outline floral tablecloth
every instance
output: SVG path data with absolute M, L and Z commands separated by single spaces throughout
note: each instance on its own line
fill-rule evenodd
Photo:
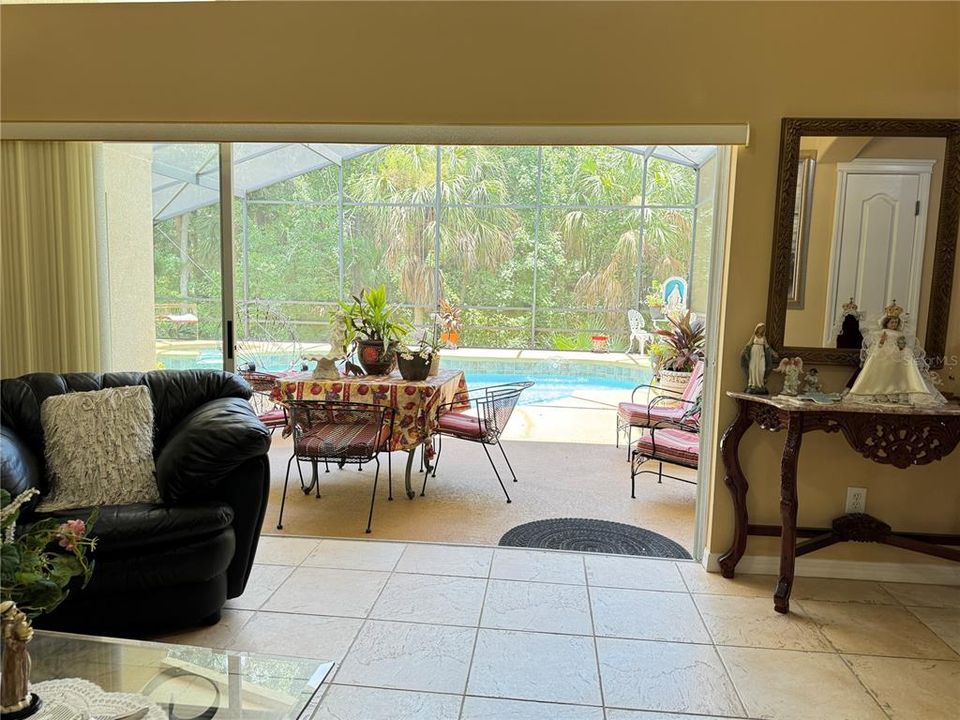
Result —
M 395 407 L 396 413 L 390 444 L 390 450 L 413 450 L 433 435 L 441 405 L 455 402 L 459 397 L 466 398 L 466 384 L 463 372 L 458 370 L 441 370 L 438 375 L 416 382 L 406 381 L 395 371 L 389 375 L 350 377 L 335 379 L 313 379 L 309 372 L 277 379 L 282 399 L 353 402 Z

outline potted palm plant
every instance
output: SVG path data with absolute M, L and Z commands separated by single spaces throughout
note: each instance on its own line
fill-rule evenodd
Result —
M 686 387 L 696 363 L 703 359 L 704 331 L 704 323 L 688 310 L 676 314 L 670 313 L 664 314 L 671 326 L 666 329 L 658 329 L 656 333 L 666 347 L 666 356 L 663 360 L 660 371 L 660 383 L 665 387 L 682 391 Z
M 340 310 L 345 330 L 343 341 L 345 346 L 356 345 L 359 364 L 366 373 L 373 375 L 384 375 L 392 371 L 396 358 L 396 348 L 400 338 L 406 334 L 410 326 L 405 322 L 395 318 L 400 305 L 388 303 L 385 284 L 371 289 L 364 289 L 349 302 L 340 301 Z

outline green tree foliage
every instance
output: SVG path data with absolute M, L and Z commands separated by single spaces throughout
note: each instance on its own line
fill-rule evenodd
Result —
M 602 331 L 626 346 L 626 308 L 635 307 L 653 283 L 674 275 L 686 276 L 691 261 L 696 170 L 680 164 L 612 147 L 543 147 L 419 146 L 393 145 L 360 155 L 343 163 L 343 216 L 338 215 L 339 167 L 330 165 L 255 191 L 235 205 L 237 299 L 279 302 L 281 310 L 299 324 L 304 342 L 325 341 L 334 303 L 364 288 L 385 284 L 390 298 L 405 305 L 405 320 L 426 324 L 439 296 L 465 307 L 462 345 L 503 347 L 585 347 L 592 332 Z M 204 305 L 207 319 L 216 317 L 219 280 L 217 253 L 219 208 L 205 208 L 156 225 L 155 257 L 157 302 L 170 302 L 185 297 L 214 299 Z M 203 335 L 217 337 L 218 323 L 203 323 Z M 536 335 L 532 335 L 535 303 Z M 343 258 L 338 250 L 342 231 Z M 250 267 L 244 287 L 244 267 Z

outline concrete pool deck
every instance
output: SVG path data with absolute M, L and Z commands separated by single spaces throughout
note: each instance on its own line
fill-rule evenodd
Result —
M 448 357 L 457 359 L 472 360 L 488 359 L 492 360 L 585 362 L 642 369 L 649 368 L 649 360 L 647 355 L 619 352 L 596 353 L 588 351 L 573 351 L 525 349 L 463 348 L 441 350 L 441 358 Z M 206 352 L 219 351 L 220 343 L 216 341 L 198 340 L 157 339 L 156 344 L 157 359 L 162 362 L 163 356 L 184 358 L 197 357 Z M 305 355 L 317 354 L 324 355 L 330 350 L 329 342 L 301 345 L 301 353 Z M 270 349 L 280 350 L 286 344 L 280 343 L 270 343 Z M 257 349 L 255 344 L 250 344 L 252 352 Z
M 518 406 L 504 435 L 505 439 L 523 441 L 576 443 L 610 445 L 614 439 L 617 403 L 630 400 L 630 388 L 591 389 L 573 390 L 570 397 L 547 402 Z M 592 366 L 609 371 L 614 368 L 636 372 L 636 384 L 647 382 L 650 359 L 645 355 L 618 352 L 596 353 L 585 351 L 473 348 L 459 348 L 441 350 L 441 367 L 445 359 L 470 362 L 488 360 L 492 363 L 520 363 L 540 366 L 544 363 L 575 364 L 584 369 Z M 186 359 L 217 351 L 220 344 L 210 341 L 174 340 L 157 340 L 157 360 L 163 363 L 163 357 Z M 302 346 L 302 355 L 325 354 L 330 350 L 329 343 Z
M 570 396 L 516 407 L 503 437 L 521 482 L 508 488 L 515 502 L 506 505 L 481 447 L 454 439 L 446 443 L 439 474 L 425 497 L 389 503 L 381 491 L 375 511 L 373 536 L 382 539 L 497 544 L 503 533 L 520 523 L 552 517 L 593 517 L 640 526 L 661 533 L 690 549 L 694 522 L 696 486 L 641 476 L 635 501 L 629 497 L 629 467 L 624 446 L 614 448 L 617 403 L 629 399 L 632 387 L 587 387 L 591 367 L 599 370 L 594 377 L 636 377 L 636 385 L 648 381 L 649 365 L 647 356 L 622 353 L 462 348 L 442 351 L 441 357 L 475 366 L 480 373 L 498 366 L 529 364 L 531 375 L 552 371 L 551 363 L 568 364 L 586 372 L 573 375 Z M 354 467 L 321 474 L 322 500 L 302 495 L 297 479 L 290 481 L 282 533 L 362 538 L 372 479 L 369 467 L 360 472 Z M 275 433 L 271 453 L 271 494 L 264 534 L 277 533 L 276 521 L 291 441 Z M 157 345 L 158 354 L 189 358 L 218 351 L 217 344 L 179 341 Z M 303 347 L 303 354 L 326 354 L 329 345 Z M 673 467 L 667 471 L 694 480 L 696 471 Z M 578 375 L 584 377 L 584 387 L 575 387 Z M 403 475 L 395 468 L 395 486 Z

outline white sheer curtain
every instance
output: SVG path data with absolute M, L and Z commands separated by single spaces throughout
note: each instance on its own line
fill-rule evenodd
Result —
M 100 317 L 98 295 L 97 234 L 93 143 L 4 141 L 2 145 L 2 203 L 0 207 L 0 232 L 2 236 L 0 308 L 0 373 L 7 378 L 30 372 L 100 371 L 101 367 Z

